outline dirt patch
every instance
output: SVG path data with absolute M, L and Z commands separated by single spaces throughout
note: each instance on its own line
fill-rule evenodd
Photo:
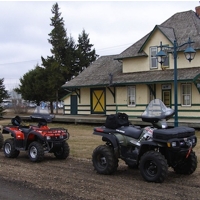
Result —
M 29 160 L 27 153 L 21 152 L 17 158 L 13 159 L 6 158 L 1 148 L 0 152 L 0 185 L 1 189 L 0 194 L 0 199 L 24 199 L 35 199 L 40 200 L 44 199 L 69 200 L 103 200 L 107 199 L 112 200 L 122 199 L 124 200 L 141 199 L 160 199 L 164 200 L 175 199 L 177 200 L 200 199 L 200 171 L 199 166 L 192 175 L 188 176 L 175 174 L 173 170 L 169 168 L 168 176 L 162 184 L 145 182 L 141 176 L 139 170 L 129 168 L 120 160 L 117 172 L 112 175 L 99 175 L 94 170 L 91 160 L 92 151 L 96 145 L 101 143 L 101 139 L 95 135 L 95 141 L 92 137 L 92 127 L 83 128 L 83 126 L 75 126 L 67 125 L 71 134 L 69 141 L 69 145 L 71 148 L 70 156 L 65 160 L 58 160 L 51 154 L 45 154 L 44 162 L 38 163 L 34 163 Z M 194 150 L 199 158 L 199 146 L 194 148 Z M 11 197 L 4 198 L 6 194 L 1 194 L 4 192 Z M 86 140 L 90 140 L 91 142 L 87 144 Z M 7 188 L 2 190 L 3 186 L 7 186 Z M 27 197 L 25 198 L 25 191 Z M 85 157 L 83 159 L 83 153 Z
M 17 159 L 9 159 L 4 157 L 2 150 L 0 152 L 0 175 L 2 179 L 24 185 L 36 191 L 46 191 L 47 198 L 50 196 L 55 197 L 56 193 L 56 199 L 97 199 L 101 200 L 108 199 L 150 199 L 148 198 L 155 199 L 200 199 L 200 172 L 199 167 L 195 172 L 195 173 L 189 176 L 179 175 L 170 170 L 167 178 L 163 184 L 149 183 L 145 182 L 140 175 L 139 170 L 130 169 L 123 163 L 120 164 L 116 173 L 112 175 L 98 175 L 94 170 L 90 159 L 79 159 L 70 157 L 63 161 L 57 160 L 52 154 L 46 154 L 44 162 L 38 163 L 31 163 L 26 153 L 21 153 Z

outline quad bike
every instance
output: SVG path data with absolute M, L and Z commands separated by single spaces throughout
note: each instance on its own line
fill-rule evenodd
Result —
M 142 128 L 128 124 L 128 116 L 124 113 L 120 113 L 107 116 L 106 122 L 104 126 L 94 128 L 93 134 L 101 136 L 103 141 L 105 141 L 105 145 L 101 145 L 94 149 L 92 156 L 93 165 L 98 174 L 112 174 L 117 170 L 118 164 L 118 159 L 121 158 L 130 168 L 139 168 L 141 174 L 144 180 L 148 182 L 156 182 L 161 183 L 165 180 L 168 171 L 168 167 L 171 167 L 176 173 L 188 175 L 192 174 L 197 168 L 197 158 L 193 149 L 197 142 L 194 129 L 189 127 L 179 127 L 169 128 L 166 121 L 174 115 L 174 110 L 166 107 L 162 101 L 157 99 L 151 101 L 142 115 L 141 118 L 144 122 L 149 122 L 153 125 Z M 118 124 L 118 126 L 114 125 Z
M 2 132 L 3 132 L 3 127 L 4 126 L 0 125 L 0 149 L 3 147 L 4 139 Z
M 6 157 L 11 158 L 15 158 L 19 156 L 20 151 L 27 151 L 29 158 L 32 162 L 39 162 L 43 160 L 45 153 L 54 153 L 55 157 L 59 159 L 65 159 L 68 157 L 70 149 L 68 143 L 65 141 L 69 139 L 69 134 L 67 130 L 63 128 L 48 128 L 46 120 L 40 119 L 37 126 L 35 125 L 22 125 L 21 117 L 17 116 L 11 120 L 12 125 L 8 125 L 3 127 L 3 133 L 10 133 L 12 137 L 4 141 L 3 150 Z

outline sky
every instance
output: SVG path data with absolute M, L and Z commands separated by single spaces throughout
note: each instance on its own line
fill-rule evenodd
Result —
M 52 29 L 50 25 L 53 15 L 51 11 L 53 5 L 57 2 L 67 30 L 67 35 L 72 36 L 76 43 L 78 37 L 84 29 L 89 36 L 90 41 L 99 56 L 119 54 L 136 42 L 152 30 L 157 25 L 161 24 L 173 15 L 179 12 L 191 10 L 195 11 L 195 7 L 200 5 L 199 1 L 68 1 L 0 1 L 0 78 L 4 78 L 4 84 L 7 90 L 11 90 L 19 85 L 19 80 L 26 73 L 35 68 L 37 64 L 41 66 L 41 56 L 45 58 L 52 55 L 50 50 L 52 46 L 48 43 L 49 35 Z

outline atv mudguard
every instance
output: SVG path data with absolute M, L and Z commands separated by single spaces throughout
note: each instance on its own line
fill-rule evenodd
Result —
M 156 143 L 158 142 L 150 141 L 142 141 L 141 144 L 141 146 L 139 147 L 144 148 L 145 146 L 158 147 L 162 147 L 163 145 Z
M 26 135 L 26 139 L 30 134 L 35 135 L 41 140 L 44 140 L 42 135 L 36 131 L 32 130 L 31 130 L 28 128 L 15 128 L 17 129 L 8 128 L 4 127 L 3 129 L 5 133 L 9 133 L 7 134 L 11 133 L 11 136 L 15 138 L 15 139 L 19 139 L 19 137 L 16 136 L 21 132 L 20 136 L 21 135 L 24 135 L 20 138 L 22 139 L 24 139 Z
M 94 131 L 93 134 L 96 135 L 102 136 L 102 140 L 105 141 L 105 139 L 111 143 L 113 147 L 115 152 L 117 152 L 118 148 L 118 142 L 116 136 L 112 134 L 102 133 L 104 132 L 98 132 Z
M 139 155 L 140 157 L 146 152 L 150 150 L 148 149 L 155 149 L 153 148 L 163 147 L 163 145 L 156 143 L 158 142 L 150 141 L 143 141 L 142 140 L 141 145 L 139 149 Z
M 12 135 L 14 138 L 15 132 L 15 131 L 11 129 L 4 127 L 3 128 L 3 134 L 7 134 L 11 133 L 11 137 Z

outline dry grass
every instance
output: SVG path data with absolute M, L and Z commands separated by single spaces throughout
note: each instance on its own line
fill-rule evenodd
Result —
M 79 125 L 69 124 L 61 124 L 63 125 L 57 124 L 52 124 L 49 126 L 59 127 L 63 126 L 61 127 L 68 129 L 69 134 L 70 132 L 70 137 L 68 141 L 70 148 L 70 155 L 74 157 L 91 159 L 92 153 L 95 147 L 96 148 L 98 145 L 103 144 L 101 137 L 100 137 L 93 135 L 93 128 L 95 128 L 91 125 L 83 125 L 77 124 Z
M 69 124 L 50 123 L 48 127 L 59 127 L 68 129 L 69 134 L 70 132 L 70 137 L 68 141 L 70 148 L 70 156 L 80 158 L 92 159 L 91 158 L 93 150 L 99 145 L 104 143 L 102 141 L 100 136 L 93 135 L 93 130 L 94 126 L 93 125 Z M 198 159 L 200 162 L 200 145 L 198 141 L 197 145 L 194 150 L 195 150 L 197 157 L 198 155 Z M 8 124 L 11 120 L 0 120 L 0 125 L 4 125 Z M 196 131 L 197 140 L 200 141 L 200 131 Z M 6 139 L 7 138 L 11 136 L 7 134 L 6 134 L 4 134 L 4 138 Z

